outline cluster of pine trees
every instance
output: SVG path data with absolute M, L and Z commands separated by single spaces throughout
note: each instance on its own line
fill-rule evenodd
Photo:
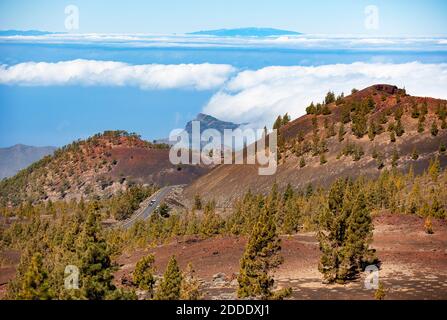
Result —
M 339 96 L 336 99 L 335 93 L 331 91 L 329 91 L 326 95 L 326 96 L 323 102 L 321 103 L 314 104 L 313 101 L 306 109 L 306 113 L 309 114 L 318 115 L 322 114 L 323 115 L 327 115 L 331 114 L 331 111 L 329 107 L 329 104 L 340 101 L 344 98 L 344 94 L 343 93 Z
M 275 183 L 268 195 L 248 193 L 236 202 L 230 212 L 223 214 L 213 201 L 205 202 L 197 195 L 195 199 L 195 209 L 183 212 L 173 212 L 165 217 L 155 213 L 148 221 L 136 223 L 130 230 L 104 229 L 100 221 L 110 216 L 110 205 L 114 201 L 60 202 L 34 205 L 27 203 L 15 208 L 2 208 L 1 215 L 16 216 L 18 220 L 3 230 L 0 236 L 0 249 L 20 249 L 22 256 L 16 278 L 9 286 L 8 297 L 18 299 L 136 299 L 135 292 L 116 288 L 113 282 L 113 274 L 116 269 L 114 258 L 123 250 L 133 246 L 146 246 L 151 243 L 158 243 L 186 235 L 198 235 L 202 237 L 212 237 L 224 234 L 248 236 L 249 240 L 241 261 L 238 294 L 241 298 L 261 297 L 267 299 L 280 299 L 290 294 L 290 290 L 274 291 L 273 271 L 281 264 L 279 235 L 296 233 L 301 230 L 317 230 L 322 255 L 319 268 L 328 282 L 342 282 L 355 278 L 365 265 L 377 262 L 374 253 L 369 247 L 372 236 L 372 214 L 383 210 L 398 214 L 416 214 L 426 219 L 426 233 L 433 232 L 430 226 L 431 218 L 445 218 L 447 203 L 447 174 L 442 169 L 438 158 L 434 158 L 425 172 L 417 177 L 411 168 L 406 174 L 395 170 L 383 170 L 377 179 L 360 177 L 355 180 L 338 180 L 328 189 L 310 185 L 302 189 L 294 189 L 290 184 L 281 190 Z M 201 296 L 197 281 L 189 271 L 181 272 L 173 259 L 169 264 L 164 277 L 156 282 L 153 257 L 148 256 L 138 263 L 133 277 L 136 287 L 150 292 L 149 298 L 160 299 L 193 299 Z M 64 288 L 66 265 L 76 265 L 79 269 L 79 290 Z
M 199 280 L 195 276 L 195 272 L 191 264 L 189 264 L 184 272 L 181 271 L 176 260 L 175 256 L 172 256 L 162 277 L 157 282 L 155 275 L 156 271 L 154 265 L 155 259 L 153 255 L 149 255 L 142 258 L 136 265 L 133 275 L 133 282 L 138 288 L 147 291 L 147 299 L 166 300 L 198 300 L 203 297 Z
M 278 194 L 272 192 L 271 197 L 268 198 L 266 203 L 259 208 L 260 212 L 259 216 L 255 224 L 252 228 L 243 256 L 240 262 L 240 270 L 238 278 L 238 287 L 237 294 L 239 298 L 282 299 L 291 294 L 291 288 L 273 291 L 274 282 L 272 271 L 280 266 L 283 260 L 280 255 L 281 245 L 281 241 L 276 226 L 276 215 L 275 211 L 277 209 L 275 196 Z
M 32 218 L 32 221 L 20 224 L 15 224 L 9 232 L 2 237 L 2 247 L 9 243 L 9 247 L 17 248 L 22 250 L 21 258 L 16 277 L 8 286 L 7 297 L 11 299 L 84 299 L 92 300 L 115 299 L 136 299 L 136 294 L 131 291 L 124 291 L 115 287 L 113 283 L 113 274 L 118 268 L 113 262 L 113 256 L 118 253 L 107 241 L 100 223 L 100 217 L 97 206 L 93 201 L 84 210 L 68 215 L 61 215 L 55 220 L 44 219 L 37 216 Z M 75 266 L 78 273 L 76 286 L 68 287 L 65 284 L 67 266 Z
M 370 141 L 374 141 L 376 137 L 387 131 L 392 144 L 406 133 L 402 118 L 405 113 L 409 113 L 413 119 L 418 119 L 418 133 L 426 131 L 426 119 L 429 112 L 427 99 L 421 103 L 411 102 L 411 107 L 406 104 L 401 104 L 401 96 L 405 96 L 405 91 L 401 89 L 396 99 L 396 106 L 379 110 L 373 97 L 346 99 L 341 95 L 336 98 L 332 91 L 328 93 L 323 103 L 317 105 L 311 104 L 307 109 L 307 114 L 312 115 L 312 131 L 306 135 L 302 130 L 298 131 L 296 138 L 290 140 L 280 139 L 280 146 L 278 150 L 280 159 L 284 159 L 289 155 L 286 151 L 290 150 L 299 160 L 300 168 L 306 167 L 309 157 L 319 157 L 320 166 L 327 163 L 326 154 L 328 150 L 328 140 L 336 136 L 339 143 L 345 141 L 348 128 L 355 138 L 359 139 L 367 135 Z M 447 108 L 445 104 L 439 103 L 434 114 L 436 116 L 429 129 L 433 138 L 438 135 L 439 131 L 447 128 L 446 120 Z M 338 157 L 339 158 L 343 155 L 351 155 L 354 161 L 360 160 L 365 153 L 350 142 L 348 137 L 348 142 Z M 331 112 L 324 112 L 324 107 L 335 101 L 339 111 L 335 116 L 327 117 Z M 385 154 L 380 153 L 372 157 L 376 160 L 379 171 L 385 166 Z M 441 142 L 439 149 L 441 154 L 447 146 Z M 383 94 L 382 101 L 386 101 L 389 97 Z M 323 118 L 324 130 L 319 127 Z M 397 162 L 392 160 L 393 164 Z
M 126 191 L 120 192 L 116 195 L 111 198 L 108 202 L 105 206 L 110 212 L 110 216 L 118 220 L 124 220 L 131 216 L 139 207 L 142 201 L 150 196 L 156 191 L 156 187 L 143 187 L 136 185 L 129 187 Z
M 162 243 L 176 237 L 195 235 L 203 237 L 213 237 L 219 235 L 240 235 L 249 236 L 253 229 L 253 222 L 258 220 L 263 209 L 267 203 L 272 210 L 278 234 L 293 234 L 301 230 L 310 231 L 318 230 L 320 213 L 324 211 L 330 192 L 323 188 L 309 184 L 304 188 L 296 190 L 289 184 L 282 190 L 275 184 L 268 195 L 254 194 L 249 191 L 241 198 L 235 202 L 232 208 L 224 209 L 228 212 L 222 212 L 223 208 L 217 208 L 213 200 L 202 205 L 202 209 L 194 209 L 180 212 L 176 211 L 170 213 L 168 217 L 164 218 L 159 215 L 153 215 L 149 220 L 136 223 L 129 231 L 116 230 L 110 233 L 111 241 L 137 247 L 152 243 Z M 438 158 L 434 158 L 426 172 L 420 175 L 415 175 L 411 167 L 407 173 L 402 173 L 395 169 L 384 169 L 378 177 L 374 179 L 360 177 L 352 182 L 364 196 L 366 205 L 370 212 L 377 212 L 386 211 L 394 213 L 416 214 L 422 217 L 446 218 L 447 196 L 444 191 L 447 187 L 447 173 L 442 170 Z M 195 202 L 204 202 L 197 194 Z
M 5 206 L 0 207 L 0 211 L 4 216 L 24 218 L 31 218 L 37 215 L 50 215 L 54 217 L 72 212 L 80 211 L 84 211 L 87 203 L 94 202 L 102 219 L 106 219 L 110 218 L 118 220 L 124 220 L 138 209 L 142 201 L 157 191 L 156 186 L 149 186 L 131 185 L 127 190 L 119 192 L 115 195 L 109 198 L 103 199 L 99 199 L 91 198 L 87 199 L 81 198 L 78 202 L 74 199 L 67 201 L 56 201 L 54 202 L 50 200 L 33 204 L 31 201 L 25 201 L 14 207 Z
M 319 219 L 318 238 L 322 255 L 320 260 L 319 269 L 327 282 L 343 282 L 353 279 L 368 265 L 375 264 L 378 262 L 374 252 L 369 246 L 372 241 L 373 229 L 371 214 L 371 210 L 368 206 L 366 199 L 363 193 L 359 192 L 359 186 L 346 179 L 340 179 L 333 184 L 329 192 L 324 210 L 320 212 Z

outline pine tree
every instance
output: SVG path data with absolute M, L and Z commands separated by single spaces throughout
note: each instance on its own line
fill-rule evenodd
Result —
M 373 227 L 369 210 L 363 193 L 358 193 L 350 181 L 343 179 L 339 179 L 332 186 L 329 192 L 326 208 L 320 213 L 318 237 L 321 254 L 319 269 L 327 282 L 343 282 L 347 280 L 355 278 L 364 266 L 376 261 L 374 251 L 369 248 L 372 238 L 372 231 Z
M 425 221 L 424 222 L 424 229 L 427 234 L 434 234 L 431 218 L 430 217 L 426 217 Z
M 394 143 L 395 141 L 396 143 L 396 139 L 395 132 L 394 130 L 390 132 L 390 141 Z
M 434 120 L 432 124 L 431 129 L 430 131 L 432 136 L 437 136 L 439 131 L 436 120 Z
M 391 163 L 393 168 L 397 167 L 399 158 L 400 158 L 397 148 L 394 148 L 393 151 L 392 155 L 392 159 Z
M 443 153 L 446 152 L 446 144 L 443 142 L 441 142 L 439 146 L 439 153 Z
M 402 107 L 397 107 L 394 112 L 395 120 L 398 121 L 400 120 L 403 114 L 403 110 Z
M 356 277 L 361 270 L 376 259 L 373 251 L 369 247 L 372 241 L 372 235 L 373 227 L 371 217 L 364 194 L 360 193 L 353 202 L 352 208 L 347 221 L 347 227 L 344 246 L 341 255 L 342 259 L 339 271 L 339 277 L 342 279 L 352 279 Z
M 368 130 L 368 136 L 370 140 L 370 141 L 374 141 L 376 132 L 375 123 L 372 121 L 371 120 Z
M 334 92 L 330 91 L 329 91 L 326 96 L 325 99 L 325 104 L 329 104 L 335 102 L 335 96 Z
M 320 154 L 320 139 L 318 135 L 318 134 L 315 133 L 313 136 L 312 143 L 312 156 L 318 156 L 316 155 Z
M 433 199 L 430 208 L 430 213 L 429 215 L 436 218 L 444 219 L 445 217 L 445 211 L 444 206 L 440 202 L 437 194 L 436 193 L 433 197 Z
M 105 240 L 102 235 L 97 213 L 96 212 L 97 209 L 94 204 L 89 207 L 88 215 L 82 229 L 80 235 L 76 241 L 76 251 L 78 255 L 78 266 L 80 273 L 80 288 L 79 297 L 83 299 L 94 300 L 99 300 L 106 299 L 108 295 L 113 294 L 116 289 L 112 282 L 113 280 L 113 272 L 116 268 L 112 263 L 110 256 L 110 250 Z
M 412 153 L 412 160 L 416 160 L 414 161 L 418 160 L 419 156 L 419 154 L 416 148 L 417 147 L 414 147 Z
M 283 117 L 282 120 L 281 125 L 285 125 L 289 123 L 291 119 L 291 118 L 288 114 L 287 112 Z
M 320 165 L 323 165 L 327 163 L 326 156 L 325 158 L 325 153 L 321 153 L 320 158 Z
M 342 244 L 342 231 L 345 227 L 344 219 L 346 221 L 346 214 L 343 210 L 342 206 L 345 195 L 344 195 L 347 185 L 347 181 L 339 179 L 333 184 L 329 192 L 327 203 L 327 208 L 321 212 L 319 219 L 319 224 L 320 228 L 317 235 L 318 240 L 319 240 L 321 255 L 319 266 L 319 270 L 323 275 L 327 282 L 332 282 L 336 280 L 340 262 L 339 259 L 339 248 Z
M 438 119 L 442 121 L 446 119 L 447 113 L 447 109 L 446 105 L 444 105 L 438 104 L 438 105 L 436 112 L 437 116 L 438 114 Z
M 348 105 L 343 105 L 341 109 L 341 123 L 343 123 L 345 124 L 350 122 L 351 120 L 351 107 Z
M 421 199 L 419 182 L 416 180 L 408 197 L 408 202 L 407 209 L 408 213 L 412 214 L 416 213 L 420 205 Z
M 195 271 L 191 263 L 189 263 L 182 277 L 181 292 L 181 297 L 180 295 L 181 300 L 200 300 L 203 296 L 201 292 L 201 285 L 199 281 L 195 276 Z
M 397 136 L 400 137 L 404 134 L 405 131 L 401 122 L 400 118 L 399 118 L 396 123 L 394 130 L 395 130 Z
M 285 201 L 284 208 L 283 210 L 285 211 L 284 216 L 284 220 L 282 224 L 281 231 L 286 234 L 292 234 L 298 231 L 299 227 L 299 223 L 300 217 L 299 207 L 295 198 L 291 197 Z
M 419 118 L 418 123 L 418 127 L 417 129 L 418 133 L 423 133 L 425 129 L 424 125 L 425 119 L 425 117 L 421 115 Z
M 207 203 L 204 210 L 204 215 L 200 229 L 200 230 L 203 235 L 208 237 L 219 234 L 224 224 L 224 222 L 220 216 L 216 213 L 215 208 L 215 203 L 216 202 L 212 201 Z
M 196 194 L 194 197 L 194 207 L 192 207 L 196 210 L 201 210 L 202 208 L 202 202 L 201 198 L 199 194 Z
M 283 120 L 281 116 L 279 115 L 275 121 L 273 127 L 273 129 L 279 130 L 283 123 Z
M 17 299 L 24 300 L 47 300 L 53 298 L 50 287 L 48 274 L 43 265 L 43 256 L 39 253 L 35 253 L 32 257 L 26 270 L 23 275 L 22 279 L 20 279 L 20 288 L 17 294 Z
M 426 115 L 428 114 L 428 106 L 427 101 L 424 101 L 421 108 L 421 115 L 425 116 Z
M 354 161 L 359 161 L 361 159 L 364 154 L 363 148 L 360 146 L 356 146 L 354 149 L 353 154 L 352 156 Z
M 300 159 L 300 168 L 302 168 L 306 166 L 306 163 L 304 158 L 303 155 Z
M 435 158 L 430 160 L 428 171 L 429 174 L 434 182 L 438 181 L 437 180 L 441 169 L 440 166 L 439 158 L 436 156 Z
M 419 118 L 420 114 L 419 109 L 417 104 L 413 104 L 412 107 L 412 112 L 411 114 L 412 118 L 416 119 Z
M 338 141 L 341 142 L 344 140 L 344 136 L 346 133 L 343 122 L 341 122 L 339 127 L 338 136 Z
M 240 272 L 238 278 L 239 287 L 237 293 L 239 298 L 259 297 L 263 299 L 270 299 L 275 298 L 275 294 L 272 290 L 274 281 L 270 273 L 282 263 L 282 258 L 279 254 L 281 249 L 279 236 L 278 236 L 274 219 L 275 214 L 272 207 L 272 202 L 261 209 L 262 211 L 251 233 L 242 258 L 240 264 Z
M 331 111 L 328 105 L 327 104 L 323 104 L 325 105 L 322 105 L 321 109 L 321 113 L 324 115 L 328 115 L 331 114 Z
M 447 123 L 445 117 L 443 120 L 442 118 L 441 125 L 441 129 L 447 129 Z
M 377 169 L 380 170 L 384 168 L 384 162 L 383 155 L 380 153 L 379 152 L 376 158 L 376 161 Z
M 174 255 L 172 256 L 168 264 L 165 272 L 156 293 L 155 299 L 160 300 L 179 300 L 181 296 L 181 287 L 183 279 L 182 275 Z
M 337 96 L 336 100 L 336 104 L 337 106 L 343 104 L 344 102 L 344 94 L 343 92 L 338 96 Z
M 336 135 L 335 130 L 335 126 L 333 122 L 328 126 L 327 135 L 326 133 L 326 138 L 330 138 Z
M 188 235 L 194 235 L 199 233 L 200 228 L 199 224 L 199 220 L 195 212 L 195 210 L 191 210 L 189 213 L 187 210 L 185 217 L 186 225 L 185 234 Z
M 316 108 L 313 102 L 306 108 L 306 113 L 309 114 L 316 114 Z
M 153 264 L 154 264 L 154 255 L 148 255 L 139 260 L 136 265 L 135 270 L 133 273 L 133 281 L 140 289 L 147 290 L 152 297 L 152 295 L 155 283 L 155 279 L 153 274 L 154 270 Z
M 284 202 L 288 201 L 288 200 L 293 198 L 294 194 L 294 192 L 293 188 L 290 183 L 288 183 L 284 192 L 283 196 L 283 200 Z
M 159 215 L 165 218 L 168 217 L 169 217 L 169 207 L 164 201 L 163 204 L 162 202 L 157 210 Z
M 387 123 L 388 121 L 388 119 L 385 113 L 383 112 L 381 112 L 379 118 L 379 123 L 383 125 Z
M 302 130 L 299 130 L 297 135 L 297 139 L 299 143 L 303 142 L 304 140 L 304 134 Z
M 365 114 L 361 111 L 357 111 L 354 115 L 352 121 L 352 130 L 354 134 L 357 138 L 362 138 L 365 134 L 367 131 L 367 119 Z
M 372 152 L 372 157 L 373 159 L 377 159 L 379 154 L 377 150 L 376 146 L 374 146 Z
M 369 96 L 367 101 L 367 105 L 368 111 L 374 111 L 375 109 L 375 103 L 372 97 L 370 96 Z
M 386 296 L 386 290 L 382 282 L 379 282 L 379 285 L 377 289 L 374 294 L 374 298 L 377 300 L 384 300 Z

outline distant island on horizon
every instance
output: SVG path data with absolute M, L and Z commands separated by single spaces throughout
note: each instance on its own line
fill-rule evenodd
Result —
M 12 30 L 0 30 L 0 36 L 39 36 L 55 34 L 62 34 L 65 32 L 53 32 L 37 30 L 14 30 L 10 29 Z
M 261 37 L 278 36 L 297 35 L 301 35 L 302 33 L 294 31 L 271 28 L 266 28 L 248 27 L 246 28 L 222 29 L 208 30 L 204 30 L 186 33 L 186 35 L 204 35 L 209 36 L 232 37 Z M 38 30 L 16 30 L 13 29 L 9 30 L 0 30 L 0 36 L 39 36 L 59 34 L 65 34 L 65 32 L 54 32 Z
M 246 36 L 250 37 L 263 37 L 274 36 L 297 35 L 301 35 L 301 33 L 294 31 L 277 29 L 273 28 L 260 28 L 250 27 L 248 28 L 224 29 L 209 30 L 205 30 L 188 33 L 186 34 L 193 35 L 205 35 L 216 36 L 231 37 L 238 36 L 242 37 Z

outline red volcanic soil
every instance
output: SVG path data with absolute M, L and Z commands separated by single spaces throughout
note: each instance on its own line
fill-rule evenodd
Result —
M 373 245 L 382 264 L 379 276 L 387 291 L 386 299 L 447 299 L 447 222 L 443 220 L 433 220 L 434 235 L 428 235 L 424 231 L 422 218 L 412 215 L 382 214 L 374 217 L 375 228 Z M 246 243 L 245 237 L 223 236 L 204 240 L 197 237 L 190 237 L 179 239 L 163 245 L 125 252 L 117 259 L 120 269 L 115 273 L 116 283 L 121 286 L 130 280 L 137 261 L 149 253 L 155 254 L 157 273 L 161 275 L 164 271 L 170 256 L 175 255 L 181 268 L 185 268 L 188 263 L 192 262 L 197 276 L 203 281 L 203 290 L 207 299 L 234 299 L 237 284 L 234 280 L 239 270 L 239 261 Z M 320 254 L 314 233 L 302 233 L 295 235 L 282 237 L 282 254 L 285 263 L 275 272 L 276 284 L 280 287 L 293 287 L 292 299 L 373 299 L 374 290 L 365 289 L 364 284 L 365 273 L 357 280 L 345 285 L 327 285 L 322 283 L 322 279 L 317 267 Z M 0 256 L 3 262 L 0 268 L 0 298 L 5 295 L 7 284 L 14 276 L 16 266 L 19 261 L 19 253 L 15 251 L 4 251 Z M 224 283 L 217 283 L 212 277 L 219 273 L 223 273 Z
M 120 177 L 132 177 L 132 180 L 137 181 L 141 183 L 154 184 L 161 186 L 187 184 L 191 182 L 209 171 L 211 167 L 187 165 L 172 165 L 169 159 L 169 150 L 165 149 L 161 149 L 128 147 L 116 147 L 111 150 L 112 158 L 117 159 L 117 164 L 109 174 L 113 180 L 119 180 Z
M 435 234 L 429 235 L 424 232 L 423 226 L 424 220 L 416 216 L 383 214 L 374 218 L 375 229 L 373 247 L 377 249 L 377 253 L 382 263 L 379 275 L 387 290 L 387 299 L 447 299 L 447 222 L 439 220 L 433 221 Z M 155 255 L 157 272 L 162 274 L 170 257 L 175 255 L 182 269 L 191 261 L 198 277 L 204 280 L 205 298 L 234 298 L 235 282 L 230 282 L 235 278 L 239 268 L 239 260 L 243 253 L 246 239 L 238 237 L 226 236 L 212 239 L 202 240 L 196 237 L 179 240 L 153 248 L 147 248 L 124 254 L 117 260 L 121 267 L 116 276 L 118 285 L 125 279 L 129 279 L 137 261 L 144 255 L 151 253 Z M 279 287 L 293 287 L 293 299 L 373 299 L 374 291 L 365 289 L 364 284 L 365 273 L 357 280 L 345 285 L 325 285 L 317 268 L 319 259 L 318 244 L 313 233 L 303 233 L 296 235 L 282 237 L 282 254 L 285 262 L 275 274 L 275 278 Z M 224 272 L 228 285 L 215 287 L 212 276 Z
M 13 250 L 6 250 L 0 253 L 0 259 L 4 262 L 0 266 L 0 300 L 5 296 L 7 288 L 7 283 L 15 277 L 16 267 L 20 261 L 20 252 Z

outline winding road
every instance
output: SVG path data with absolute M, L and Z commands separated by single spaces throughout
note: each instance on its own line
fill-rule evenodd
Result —
M 165 198 L 176 186 L 169 186 L 163 188 L 159 190 L 150 197 L 148 206 L 144 210 L 140 210 L 135 214 L 128 219 L 119 224 L 119 227 L 126 229 L 130 228 L 138 221 L 145 220 L 149 218 L 151 214 L 155 211 L 157 207 Z M 151 204 L 152 200 L 156 200 Z

